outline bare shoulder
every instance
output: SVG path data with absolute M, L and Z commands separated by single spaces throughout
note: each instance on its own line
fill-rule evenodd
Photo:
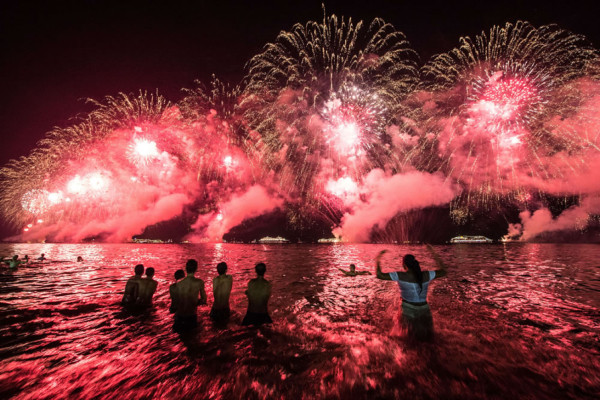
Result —
M 249 285 L 261 287 L 262 286 L 269 286 L 271 285 L 270 281 L 269 281 L 265 279 L 254 278 L 249 281 Z
M 191 283 L 196 284 L 194 285 L 204 286 L 204 282 L 203 280 L 199 278 L 194 277 L 191 279 Z

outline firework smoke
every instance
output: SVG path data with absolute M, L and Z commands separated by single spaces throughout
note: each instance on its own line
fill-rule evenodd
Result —
M 582 200 L 580 205 L 571 207 L 564 211 L 555 218 L 549 209 L 545 208 L 538 209 L 534 212 L 527 211 L 523 211 L 520 215 L 522 223 L 517 225 L 512 225 L 513 231 L 511 236 L 519 236 L 515 230 L 519 230 L 521 235 L 520 240 L 530 240 L 546 232 L 579 230 L 584 231 L 592 220 L 594 215 L 600 215 L 600 197 L 590 197 Z
M 351 210 L 343 216 L 340 227 L 333 230 L 334 234 L 348 241 L 359 242 L 365 242 L 369 240 L 369 234 L 374 227 L 384 228 L 391 219 L 402 212 L 434 206 L 448 204 L 457 194 L 456 190 L 447 183 L 441 174 L 432 175 L 418 171 L 388 176 L 381 170 L 376 169 L 370 172 L 360 190 L 362 195 L 355 203 L 350 206 Z

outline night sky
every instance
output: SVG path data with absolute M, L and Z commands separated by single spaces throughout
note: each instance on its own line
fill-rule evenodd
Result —
M 140 90 L 157 91 L 173 102 L 182 98 L 181 87 L 192 87 L 195 78 L 208 83 L 212 73 L 224 80 L 237 84 L 244 75 L 244 64 L 268 42 L 273 41 L 279 31 L 290 29 L 294 23 L 322 19 L 321 1 L 276 2 L 132 1 L 103 1 L 97 0 L 21 2 L 3 0 L 0 4 L 0 133 L 3 142 L 0 164 L 4 165 L 9 159 L 26 155 L 52 126 L 69 126 L 71 118 L 91 108 L 83 102 L 88 97 L 98 99 L 121 92 L 130 93 Z M 595 1 L 535 1 L 457 2 L 437 1 L 327 1 L 326 6 L 328 14 L 343 15 L 368 22 L 374 17 L 380 17 L 404 32 L 424 63 L 432 55 L 452 49 L 460 36 L 474 35 L 495 25 L 520 19 L 529 21 L 536 26 L 552 23 L 587 37 L 595 47 L 600 47 L 600 27 L 594 7 Z

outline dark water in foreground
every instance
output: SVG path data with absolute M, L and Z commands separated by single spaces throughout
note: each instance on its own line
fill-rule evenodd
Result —
M 374 256 L 384 247 L 393 250 L 383 261 L 388 270 L 397 269 L 400 253 L 413 252 L 426 268 L 433 265 L 423 246 L 346 245 L 100 245 L 0 244 L 0 255 L 45 253 L 53 262 L 12 271 L 0 268 L 0 398 L 46 399 L 65 398 L 280 398 L 597 398 L 600 392 L 600 246 L 531 244 L 439 246 L 438 251 L 451 266 L 449 276 L 433 283 L 429 294 L 437 340 L 428 344 L 412 345 L 398 326 L 399 295 L 396 283 L 380 281 L 371 276 L 344 277 L 336 268 L 355 263 L 359 269 L 372 269 Z M 174 272 L 191 256 L 200 260 L 200 275 L 210 289 L 216 263 L 225 259 L 234 278 L 232 308 L 235 312 L 227 328 L 214 327 L 208 318 L 209 306 L 200 307 L 198 331 L 183 338 L 171 330 L 172 317 L 168 312 L 168 288 Z M 243 292 L 256 262 L 265 261 L 274 288 L 270 308 L 275 324 L 259 329 L 239 327 L 247 304 Z M 159 284 L 153 309 L 135 317 L 123 312 L 119 304 L 125 281 L 138 261 L 156 268 Z M 85 263 L 74 263 L 76 256 L 83 255 Z

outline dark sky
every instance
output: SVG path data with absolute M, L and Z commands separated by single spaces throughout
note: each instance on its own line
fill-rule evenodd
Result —
M 194 79 L 208 81 L 212 73 L 235 84 L 242 78 L 246 61 L 282 30 L 288 30 L 294 23 L 322 19 L 321 1 L 271 2 L 245 1 L 109 1 L 105 0 L 43 1 L 18 1 L 0 0 L 0 137 L 2 141 L 0 166 L 10 159 L 26 155 L 52 126 L 68 126 L 70 118 L 89 109 L 82 99 L 89 97 L 99 99 L 119 92 L 158 91 L 172 101 L 180 100 L 182 87 L 192 87 Z M 446 51 L 456 45 L 461 35 L 474 35 L 496 24 L 523 19 L 538 25 L 557 23 L 567 29 L 587 36 L 596 47 L 600 47 L 600 30 L 593 1 L 485 1 L 459 2 L 434 0 L 422 1 L 326 1 L 327 12 L 369 21 L 374 17 L 381 17 L 405 33 L 424 62 L 433 54 Z
M 192 87 L 194 78 L 207 81 L 212 73 L 235 83 L 242 77 L 245 62 L 267 42 L 272 41 L 280 30 L 289 29 L 294 23 L 322 18 L 321 1 L 273 2 L 239 1 L 105 1 L 101 0 L 49 1 L 16 1 L 0 0 L 0 136 L 2 140 L 1 165 L 11 158 L 27 154 L 52 126 L 68 126 L 70 118 L 88 109 L 82 99 L 89 97 L 99 99 L 106 95 L 135 92 L 140 89 L 159 92 L 174 102 L 181 97 L 181 87 Z M 378 15 L 403 31 L 424 60 L 436 53 L 445 51 L 454 46 L 461 35 L 473 35 L 495 24 L 524 19 L 536 25 L 556 23 L 574 32 L 586 35 L 595 46 L 600 46 L 600 28 L 593 7 L 594 1 L 488 1 L 458 2 L 433 0 L 423 1 L 327 1 L 327 12 L 368 20 Z

